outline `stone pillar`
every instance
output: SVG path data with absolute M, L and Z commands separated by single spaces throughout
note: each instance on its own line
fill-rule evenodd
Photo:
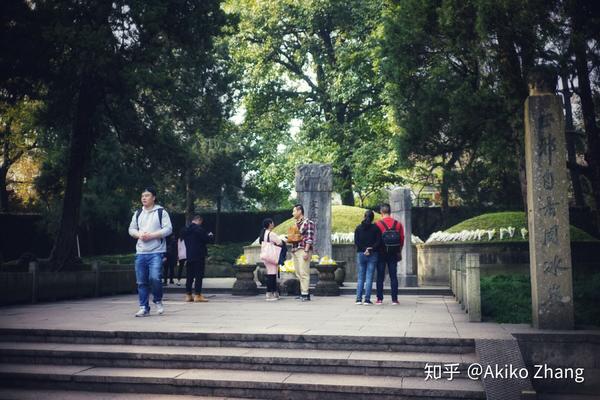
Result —
M 468 313 L 470 322 L 481 322 L 481 302 L 480 279 L 480 263 L 479 254 L 466 254 L 466 299 Z
M 405 240 L 402 252 L 402 259 L 398 264 L 399 287 L 417 287 L 417 277 L 413 267 L 413 252 L 411 236 L 412 235 L 411 216 L 412 205 L 411 190 L 407 188 L 393 188 L 390 193 L 391 216 L 402 224 L 404 228 Z
M 332 172 L 332 168 L 330 164 L 305 164 L 297 167 L 295 177 L 296 189 L 298 197 L 298 202 L 304 206 L 305 216 L 315 223 L 316 230 L 315 234 L 316 238 L 314 246 L 315 252 L 321 257 L 325 256 L 332 257 L 331 236 L 331 221 L 332 217 L 331 210 L 331 195 L 333 187 Z
M 543 329 L 573 329 L 574 322 L 571 253 L 570 245 L 569 216 L 567 193 L 568 183 L 566 167 L 566 151 L 562 100 L 554 94 L 556 80 L 556 76 L 544 70 L 538 70 L 530 76 L 530 92 L 525 104 L 525 147 L 527 182 L 527 192 L 532 303 L 532 320 L 534 328 Z
M 39 263 L 36 261 L 30 261 L 28 266 L 28 270 L 32 277 L 31 303 L 36 303 L 37 301 L 38 296 L 39 278 Z

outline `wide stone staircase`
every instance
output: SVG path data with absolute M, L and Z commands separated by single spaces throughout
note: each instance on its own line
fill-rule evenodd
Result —
M 468 379 L 465 372 L 468 365 L 477 361 L 474 339 L 295 335 L 273 334 L 142 332 L 0 329 L 0 384 L 6 394 L 13 390 L 66 390 L 71 391 L 184 395 L 271 399 L 344 399 L 486 399 L 482 382 Z M 449 364 L 457 364 L 458 373 L 450 381 L 447 374 L 436 380 L 425 380 L 425 364 L 443 369 Z

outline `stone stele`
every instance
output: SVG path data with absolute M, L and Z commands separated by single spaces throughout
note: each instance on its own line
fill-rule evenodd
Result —
M 304 164 L 297 167 L 295 177 L 296 189 L 299 203 L 303 205 L 305 212 L 305 216 L 314 222 L 316 230 L 315 235 L 316 239 L 314 245 L 315 253 L 321 257 L 326 256 L 332 257 L 331 236 L 332 215 L 331 210 L 331 196 L 333 187 L 332 168 L 330 164 Z
M 535 328 L 544 329 L 574 329 L 572 272 L 567 191 L 566 149 L 562 102 L 560 97 L 550 92 L 547 85 L 534 81 L 530 87 L 530 94 L 525 103 L 525 143 L 529 237 L 531 286 L 532 294 L 532 323 Z

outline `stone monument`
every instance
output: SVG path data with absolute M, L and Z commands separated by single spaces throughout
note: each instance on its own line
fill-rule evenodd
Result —
M 532 301 L 532 322 L 534 327 L 540 329 L 572 329 L 574 324 L 572 274 L 567 190 L 568 186 L 566 166 L 566 149 L 562 101 L 560 97 L 554 94 L 556 83 L 556 75 L 546 69 L 539 69 L 530 75 L 529 84 L 530 92 L 525 104 L 525 147 L 527 182 L 527 194 Z
M 390 191 L 390 196 L 391 216 L 402 224 L 404 228 L 405 240 L 401 255 L 402 259 L 398 264 L 398 279 L 400 287 L 417 287 L 417 277 L 413 267 L 413 253 L 411 235 L 412 235 L 411 220 L 412 200 L 410 188 L 395 188 Z
M 333 187 L 332 168 L 330 164 L 303 164 L 296 168 L 295 180 L 298 202 L 303 205 L 306 217 L 314 221 L 316 232 L 316 241 L 314 245 L 315 254 L 317 254 L 321 257 L 326 256 L 332 257 L 331 236 L 332 215 L 331 208 L 331 195 Z

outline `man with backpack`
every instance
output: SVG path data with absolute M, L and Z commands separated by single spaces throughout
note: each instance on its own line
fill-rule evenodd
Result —
M 397 266 L 398 262 L 401 258 L 401 253 L 404 242 L 404 229 L 401 223 L 391 217 L 391 208 L 389 204 L 382 204 L 380 208 L 381 218 L 376 224 L 382 233 L 381 248 L 379 254 L 376 285 L 377 296 L 376 305 L 383 305 L 383 285 L 385 277 L 385 271 L 387 266 L 390 279 L 392 303 L 392 305 L 398 305 L 398 289 Z
M 142 207 L 133 214 L 129 229 L 130 236 L 137 239 L 135 263 L 136 281 L 138 286 L 139 310 L 134 316 L 139 317 L 144 317 L 150 314 L 149 297 L 149 292 L 152 291 L 153 301 L 156 305 L 158 315 L 164 314 L 164 307 L 162 301 L 163 295 L 161 277 L 163 256 L 166 252 L 166 237 L 172 233 L 172 226 L 169 215 L 162 206 L 156 204 L 156 189 L 147 186 L 142 192 L 141 199 Z

